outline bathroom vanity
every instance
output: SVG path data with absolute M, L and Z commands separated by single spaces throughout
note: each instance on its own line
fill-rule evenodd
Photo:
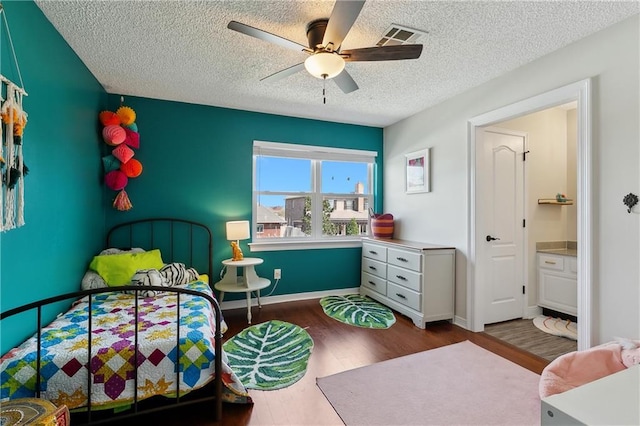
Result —
M 577 315 L 577 252 L 576 247 L 570 244 L 562 246 L 552 243 L 538 243 L 537 248 L 538 304 L 539 306 L 575 316 Z

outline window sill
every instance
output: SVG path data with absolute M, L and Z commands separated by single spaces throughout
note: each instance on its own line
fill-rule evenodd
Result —
M 293 240 L 279 241 L 265 241 L 253 242 L 248 244 L 251 252 L 281 251 L 290 250 L 330 249 L 333 248 L 353 248 L 362 246 L 362 241 L 360 237 L 355 238 L 335 240 L 313 240 L 297 241 Z

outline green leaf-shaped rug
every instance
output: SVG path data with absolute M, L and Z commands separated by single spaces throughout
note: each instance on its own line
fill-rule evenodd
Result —
M 396 319 L 392 311 L 388 308 L 367 297 L 355 294 L 343 296 L 328 296 L 321 299 L 320 303 L 326 315 L 339 321 L 347 324 L 365 328 L 373 328 L 384 329 L 388 328 L 395 323 Z
M 247 328 L 224 343 L 223 348 L 228 356 L 230 366 L 247 388 L 262 390 L 273 390 L 283 388 L 291 385 L 303 377 L 306 371 L 308 361 L 314 345 L 312 338 L 305 330 L 294 324 L 277 320 L 267 321 Z

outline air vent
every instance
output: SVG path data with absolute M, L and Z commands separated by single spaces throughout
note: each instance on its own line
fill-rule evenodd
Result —
M 414 44 L 418 42 L 421 37 L 426 35 L 427 31 L 422 31 L 406 27 L 396 24 L 392 24 L 385 32 L 381 39 L 375 44 L 378 46 L 400 45 L 407 44 Z

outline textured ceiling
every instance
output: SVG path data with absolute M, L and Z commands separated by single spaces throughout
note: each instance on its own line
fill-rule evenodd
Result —
M 307 22 L 330 15 L 335 1 L 50 1 L 36 0 L 36 3 L 108 93 L 137 96 L 332 121 L 385 127 L 639 12 L 640 2 L 571 1 L 495 2 L 368 0 L 341 47 L 347 49 L 373 46 L 392 23 L 429 32 L 420 40 L 424 45 L 422 56 L 417 60 L 347 63 L 347 69 L 361 89 L 344 95 L 331 80 L 327 82 L 327 105 L 322 104 L 322 82 L 304 71 L 275 82 L 260 82 L 261 78 L 303 61 L 306 55 L 225 28 L 230 20 L 235 20 L 307 45 L 305 29 Z

